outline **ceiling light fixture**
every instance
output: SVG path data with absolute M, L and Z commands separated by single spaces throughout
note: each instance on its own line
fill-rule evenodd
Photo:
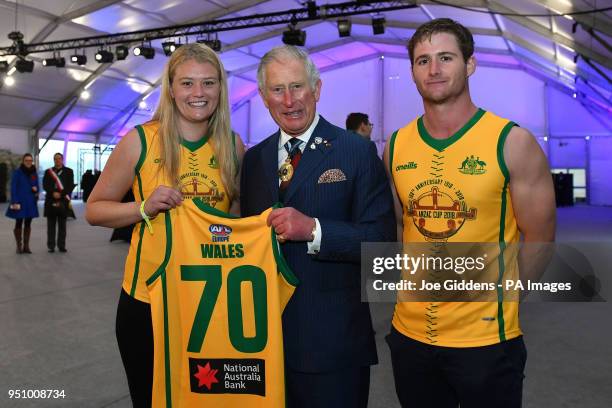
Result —
M 289 25 L 289 29 L 283 32 L 282 37 L 282 42 L 287 45 L 300 46 L 304 46 L 306 39 L 306 31 L 297 29 L 294 25 Z
M 377 16 L 379 17 L 373 17 L 372 20 L 372 26 L 373 34 L 375 35 L 384 34 L 385 32 L 385 25 L 386 21 L 385 17 L 381 16 Z
M 115 48 L 115 53 L 118 61 L 119 60 L 125 60 L 127 57 L 129 53 L 129 51 L 128 47 L 123 45 L 120 45 Z
M 100 63 L 112 63 L 114 59 L 114 55 L 112 52 L 102 49 L 100 49 L 95 55 L 95 59 Z
M 337 25 L 338 29 L 339 37 L 347 37 L 351 35 L 351 21 L 348 19 L 340 19 L 338 20 L 337 21 Z
M 82 55 L 76 54 L 75 54 L 70 57 L 71 62 L 81 66 L 86 64 L 87 62 L 87 56 L 83 54 Z
M 135 47 L 133 50 L 133 54 L 136 56 L 142 56 L 147 59 L 153 59 L 155 55 L 155 49 L 149 46 L 142 45 Z

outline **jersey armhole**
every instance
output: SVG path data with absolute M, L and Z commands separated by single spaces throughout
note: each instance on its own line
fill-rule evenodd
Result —
M 498 140 L 497 149 L 497 158 L 500 169 L 506 180 L 509 181 L 510 177 L 509 171 L 506 164 L 504 157 L 504 148 L 505 142 L 510 131 L 514 126 L 519 126 L 515 122 L 509 121 L 502 129 Z
M 390 139 L 389 146 L 389 173 L 392 177 L 393 175 L 393 166 L 394 146 L 395 142 L 399 129 L 394 132 L 393 133 Z
M 273 252 L 277 267 L 278 271 L 288 284 L 294 287 L 297 287 L 299 283 L 297 276 L 293 273 L 280 250 L 278 241 L 276 237 L 276 234 L 273 228 L 270 228 L 271 234 L 271 243 L 273 248 Z
M 147 143 L 145 134 L 144 130 L 141 125 L 137 125 L 136 127 L 141 143 L 141 150 L 139 158 L 137 163 L 135 167 L 135 174 L 139 174 L 141 168 L 144 163 L 146 157 L 147 151 Z

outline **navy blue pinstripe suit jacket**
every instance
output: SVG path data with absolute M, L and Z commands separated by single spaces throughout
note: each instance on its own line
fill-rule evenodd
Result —
M 283 317 L 283 325 L 286 363 L 294 370 L 305 372 L 324 372 L 352 366 L 377 364 L 377 354 L 368 304 L 360 302 L 360 242 L 395 241 L 396 228 L 392 197 L 384 168 L 373 143 L 333 125 L 321 117 L 312 135 L 285 195 L 284 206 L 292 207 L 309 216 L 318 218 L 321 226 L 322 236 L 320 252 L 316 255 L 308 255 L 306 242 L 288 242 L 282 245 L 282 251 L 289 265 L 300 280 L 300 284 L 286 308 Z M 241 215 L 248 216 L 260 213 L 278 201 L 278 142 L 281 132 L 277 132 L 246 152 L 243 163 L 241 181 Z M 340 169 L 346 177 L 346 181 L 319 183 L 319 177 L 329 169 Z M 317 136 L 327 141 L 310 148 Z

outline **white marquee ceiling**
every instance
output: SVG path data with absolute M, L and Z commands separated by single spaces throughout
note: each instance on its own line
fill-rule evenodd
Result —
M 481 65 L 522 70 L 577 97 L 588 110 L 610 117 L 612 107 L 612 11 L 561 17 L 524 17 L 525 14 L 555 14 L 612 7 L 612 0 L 473 0 L 405 1 L 418 7 L 382 13 L 386 19 L 386 32 L 381 35 L 372 35 L 371 14 L 351 16 L 352 28 L 351 37 L 339 38 L 335 20 L 313 21 L 297 24 L 307 32 L 306 46 L 323 72 L 380 56 L 407 58 L 406 44 L 417 26 L 433 18 L 448 17 L 460 21 L 475 34 L 477 59 Z M 131 55 L 125 60 L 101 65 L 94 60 L 95 49 L 85 49 L 89 63 L 80 67 L 67 61 L 66 68 L 42 67 L 41 60 L 52 56 L 41 52 L 27 56 L 36 62 L 33 73 L 13 73 L 14 85 L 10 86 L 0 83 L 0 126 L 20 127 L 41 131 L 42 136 L 56 129 L 59 135 L 69 133 L 94 135 L 105 142 L 134 124 L 148 119 L 157 99 L 159 79 L 166 58 L 161 49 L 161 39 L 152 43 L 157 48 L 156 59 L 149 60 Z M 23 33 L 25 43 L 37 43 L 132 31 L 300 8 L 304 5 L 296 0 L 31 0 L 0 1 L 0 47 L 11 46 L 7 34 L 16 29 Z M 221 56 L 230 78 L 231 104 L 236 107 L 256 93 L 256 67 L 260 57 L 273 46 L 280 45 L 284 25 L 220 32 L 219 37 L 223 45 Z M 517 15 L 504 15 L 470 11 L 441 3 L 462 7 Z M 92 97 L 86 100 L 78 96 L 86 89 Z M 318 5 L 341 2 L 333 0 L 318 0 Z M 62 56 L 67 57 L 73 52 L 62 52 Z M 582 56 L 575 63 L 576 52 Z M 11 65 L 14 57 L 7 57 Z

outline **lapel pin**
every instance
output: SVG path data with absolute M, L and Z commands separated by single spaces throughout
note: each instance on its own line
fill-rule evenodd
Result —
M 321 143 L 322 142 L 322 138 L 320 137 L 315 137 L 315 140 L 314 140 L 317 145 Z
M 310 149 L 315 150 L 316 148 L 315 142 L 314 144 L 313 142 L 310 146 Z

